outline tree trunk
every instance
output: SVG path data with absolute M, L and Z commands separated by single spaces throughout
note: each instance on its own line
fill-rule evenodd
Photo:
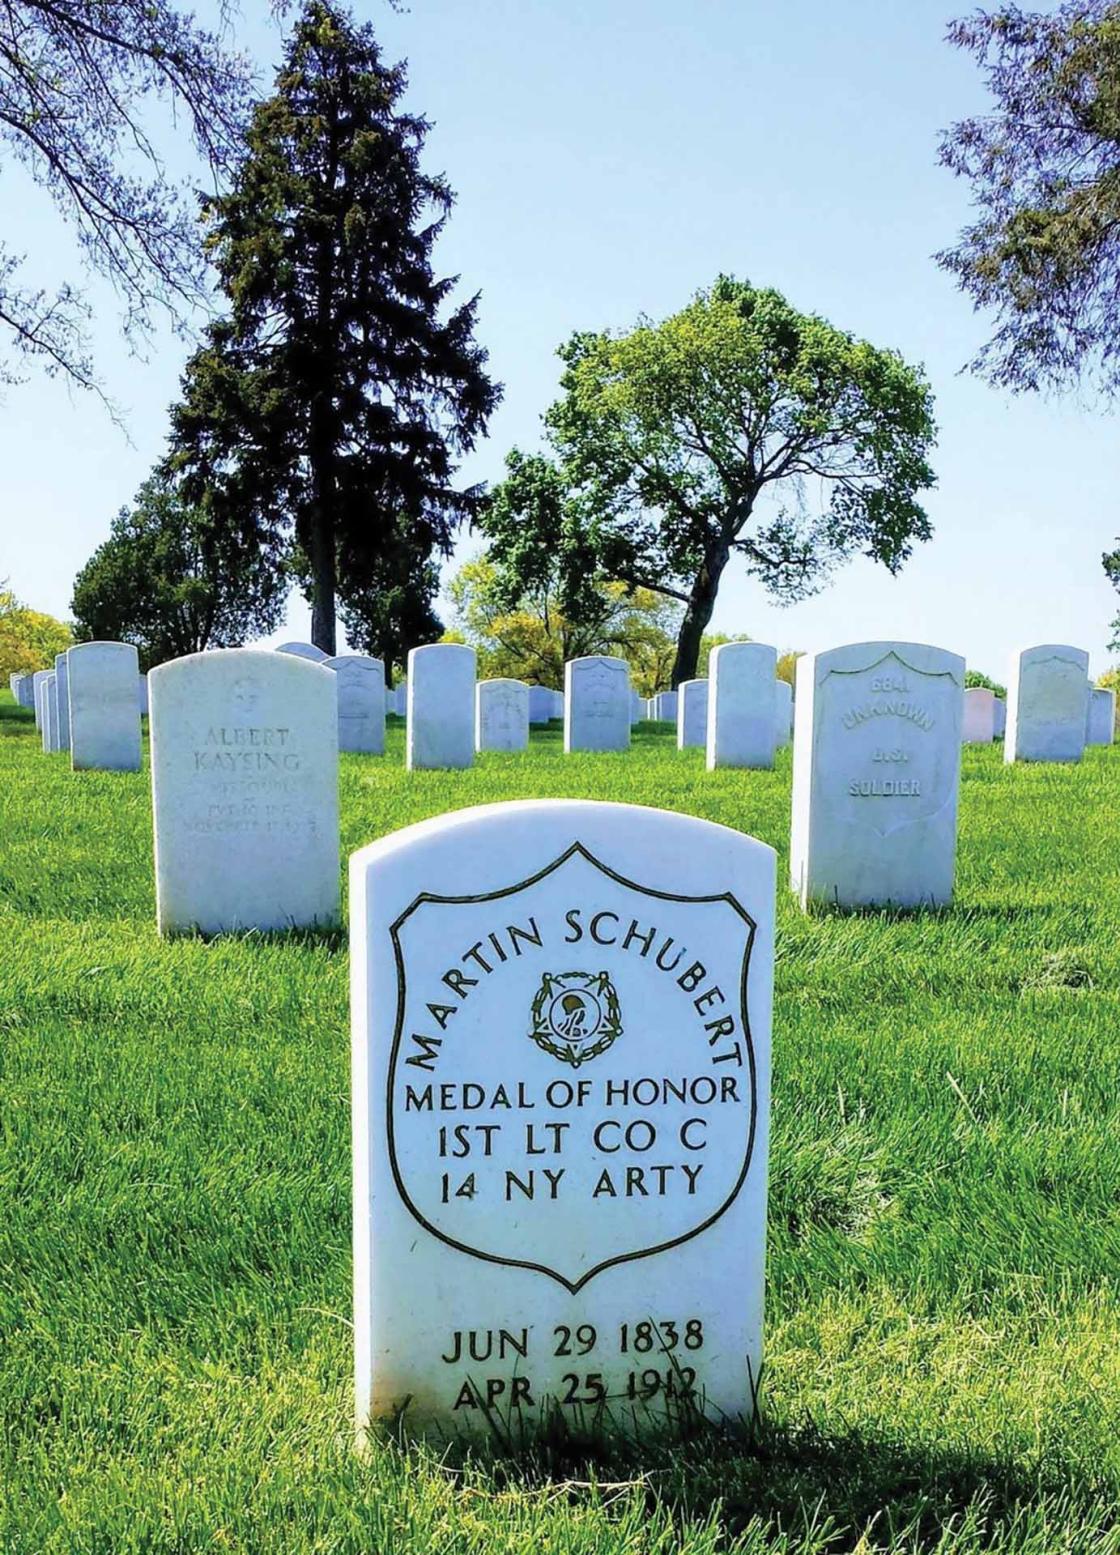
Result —
M 725 545 L 706 556 L 694 580 L 678 636 L 676 657 L 672 673 L 671 685 L 675 690 L 681 683 L 695 678 L 703 634 L 707 628 L 712 616 L 722 573 L 729 559 L 729 548 Z
M 309 442 L 309 457 L 313 490 L 313 499 L 308 550 L 311 570 L 312 643 L 333 658 L 336 652 L 336 597 L 337 571 L 334 520 L 333 450 L 328 419 L 320 405 L 314 405 L 312 409 Z

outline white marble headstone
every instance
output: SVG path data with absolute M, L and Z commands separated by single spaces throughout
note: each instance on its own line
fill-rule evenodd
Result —
M 784 747 L 791 742 L 793 735 L 794 703 L 793 686 L 787 681 L 778 677 L 774 683 L 774 691 L 775 741 L 776 747 Z
M 1114 740 L 1116 694 L 1114 690 L 1091 686 L 1089 695 L 1086 737 L 1086 745 L 1111 745 Z
M 995 733 L 995 695 L 990 689 L 981 687 L 965 688 L 962 733 L 962 742 L 967 744 L 978 743 L 991 743 Z
M 1047 644 L 1024 649 L 1013 657 L 1008 687 L 1007 723 L 1004 753 L 1004 761 L 1076 761 L 1081 759 L 1085 741 L 1088 695 L 1088 653 L 1067 645 Z
M 507 678 L 496 678 L 479 682 L 476 688 L 476 707 L 475 738 L 477 751 L 525 751 L 529 742 L 529 709 L 530 689 L 523 681 Z
M 44 752 L 53 753 L 58 752 L 60 748 L 58 741 L 59 718 L 57 672 L 49 671 L 44 687 L 43 696 L 44 722 L 42 732 L 42 747 Z
M 69 752 L 70 746 L 68 673 L 67 666 L 67 655 L 65 651 L 55 657 L 55 669 L 58 725 L 57 730 L 57 749 Z
M 317 646 L 309 642 L 303 641 L 291 641 L 277 646 L 274 651 L 303 658 L 310 661 L 321 663 L 327 660 L 329 656 Z
M 476 673 L 476 650 L 461 644 L 438 643 L 415 648 L 408 654 L 406 763 L 409 770 L 466 768 L 472 765 L 474 754 L 474 712 Z
M 47 670 L 32 673 L 33 707 L 35 715 L 36 727 L 42 733 L 45 721 L 45 716 L 43 699 L 48 677 L 51 672 Z
M 592 655 L 569 661 L 565 664 L 564 752 L 603 752 L 628 750 L 630 742 L 630 705 L 629 669 L 625 660 L 611 656 Z
M 731 641 L 713 648 L 709 663 L 710 682 L 706 738 L 708 770 L 724 767 L 767 769 L 773 767 L 775 744 L 775 721 L 776 649 L 760 643 Z
M 152 769 L 158 926 L 162 933 L 273 930 L 331 925 L 340 912 L 337 695 L 333 672 L 299 657 L 257 648 L 196 653 L 161 665 L 150 672 Z
M 817 901 L 842 907 L 942 905 L 951 900 L 955 863 L 964 669 L 963 658 L 935 647 L 894 641 L 850 645 L 798 659 L 790 875 L 803 905 Z
M 995 739 L 1003 739 L 1006 729 L 1006 700 L 997 695 L 994 699 L 993 708 L 993 734 Z
M 651 716 L 657 721 L 670 722 L 676 725 L 678 714 L 678 691 L 669 690 L 654 694 L 653 703 L 654 710 Z
M 137 771 L 141 763 L 141 727 L 137 699 L 138 656 L 134 644 L 115 642 L 85 642 L 68 649 L 67 662 L 72 766 L 74 770 L 95 769 Z
M 139 712 L 146 718 L 149 714 L 149 699 L 147 673 L 141 673 L 138 678 L 137 688 Z
M 34 678 L 32 673 L 28 673 L 17 676 L 17 687 L 15 693 L 18 704 L 25 709 L 34 711 Z
M 324 667 L 333 671 L 336 678 L 338 706 L 338 739 L 340 751 L 351 753 L 383 754 L 385 746 L 385 692 L 384 669 L 382 661 L 366 655 L 348 654 L 322 660 Z
M 768 846 L 704 820 L 638 807 L 574 801 L 530 801 L 455 812 L 390 835 L 351 858 L 355 1321 L 357 1425 L 401 1416 L 407 1433 L 484 1434 L 497 1419 L 519 1440 L 558 1413 L 575 1428 L 686 1424 L 694 1410 L 725 1421 L 751 1416 L 761 1359 L 775 860 Z
M 709 686 L 706 678 L 683 682 L 678 688 L 677 749 L 702 748 L 706 745 L 708 712 Z

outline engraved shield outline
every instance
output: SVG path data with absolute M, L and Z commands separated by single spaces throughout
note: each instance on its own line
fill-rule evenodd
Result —
M 835 678 L 838 683 L 848 677 L 869 674 L 892 660 L 910 673 L 928 680 L 946 679 L 958 686 L 963 699 L 963 687 L 951 669 L 930 671 L 912 664 L 893 646 L 876 658 L 870 659 L 868 663 L 853 668 L 839 669 L 829 666 L 817 680 L 816 689 L 819 693 L 829 681 Z M 929 822 L 954 803 L 959 784 L 960 761 L 959 757 L 947 797 L 932 809 L 926 810 L 920 807 L 917 812 L 885 826 L 870 820 L 862 820 L 850 816 L 846 817 L 846 824 L 866 829 L 884 838 L 912 824 Z M 822 720 L 818 725 L 814 740 L 814 766 L 818 760 L 817 746 L 824 737 Z
M 718 1221 L 734 1203 L 745 1183 L 753 1156 L 757 1130 L 757 1070 L 747 1002 L 748 973 L 758 924 L 730 891 L 703 895 L 679 894 L 641 885 L 606 866 L 577 839 L 552 862 L 514 885 L 478 895 L 446 895 L 422 891 L 390 926 L 398 983 L 397 1009 L 386 1083 L 386 1145 L 392 1176 L 400 1199 L 416 1221 L 438 1240 L 468 1255 L 499 1266 L 529 1269 L 552 1278 L 574 1295 L 607 1268 L 655 1255 L 692 1240 Z M 399 932 L 410 916 L 425 904 L 476 905 L 513 896 L 556 872 L 577 855 L 610 879 L 635 893 L 657 900 L 699 904 L 726 901 L 746 926 L 740 981 L 740 1010 L 750 1085 L 750 1107 L 742 1167 L 729 1194 L 713 1212 L 693 1228 L 666 1241 L 604 1259 L 574 1280 L 545 1264 L 529 1259 L 513 1259 L 484 1251 L 447 1235 L 430 1222 L 413 1202 L 404 1183 L 396 1153 L 393 1102 L 407 999 L 406 971 Z

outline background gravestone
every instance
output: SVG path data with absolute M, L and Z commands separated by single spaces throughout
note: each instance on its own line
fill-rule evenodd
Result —
M 962 732 L 962 742 L 967 744 L 978 743 L 992 743 L 995 731 L 995 695 L 990 689 L 981 687 L 965 688 L 964 697 Z
M 709 691 L 706 741 L 708 770 L 724 767 L 772 769 L 775 746 L 775 721 L 776 649 L 760 643 L 734 642 L 721 644 L 712 650 L 709 662 Z
M 1007 722 L 1004 761 L 1079 761 L 1084 749 L 1088 698 L 1088 653 L 1068 645 L 1049 644 L 1026 648 L 1013 657 L 1008 688 Z
M 793 724 L 794 710 L 792 685 L 783 679 L 777 678 L 774 683 L 775 746 L 780 748 L 790 744 L 793 736 Z
M 479 682 L 476 687 L 476 716 L 475 739 L 477 751 L 526 751 L 529 741 L 529 706 L 530 688 L 521 681 L 508 678 L 497 678 Z
M 476 650 L 464 645 L 439 643 L 412 649 L 408 655 L 406 762 L 408 769 L 456 769 L 472 766 L 474 753 L 474 712 L 476 669 Z
M 329 657 L 324 651 L 314 644 L 304 641 L 291 641 L 277 646 L 274 651 L 285 654 L 300 657 L 313 662 L 322 663 Z
M 1086 745 L 1112 745 L 1114 738 L 1116 693 L 1110 689 L 1090 687 L 1086 732 Z
M 517 1441 L 557 1413 L 570 1425 L 630 1435 L 650 1424 L 686 1430 L 696 1411 L 724 1421 L 752 1415 L 761 1359 L 775 856 L 767 846 L 713 823 L 641 807 L 570 801 L 532 801 L 458 811 L 393 834 L 353 855 L 350 868 L 353 1065 L 355 1336 L 358 1427 L 402 1414 L 406 1432 L 487 1433 L 495 1420 Z
M 804 906 L 816 901 L 843 907 L 941 905 L 951 900 L 954 879 L 963 695 L 964 661 L 959 656 L 931 646 L 896 642 L 878 642 L 846 646 L 798 659 L 791 843 L 791 880 Z
M 57 734 L 57 748 L 61 751 L 70 751 L 69 702 L 67 655 L 64 651 L 55 657 L 55 667 L 58 723 Z
M 337 689 L 332 671 L 296 656 L 249 648 L 196 653 L 158 666 L 150 672 L 152 772 L 158 926 L 161 933 L 273 930 L 330 925 L 339 912 L 339 847 Z
M 59 751 L 58 734 L 59 716 L 57 675 L 55 671 L 49 671 L 43 689 L 43 708 L 42 749 L 49 754 Z
M 1004 738 L 1006 729 L 1006 700 L 997 695 L 994 699 L 993 710 L 993 730 L 994 738 L 999 739 Z
M 335 674 L 338 706 L 338 750 L 350 753 L 383 754 L 385 746 L 385 692 L 383 662 L 370 656 L 351 654 L 325 658 L 323 665 Z
M 137 699 L 138 656 L 134 644 L 116 642 L 86 642 L 68 649 L 67 660 L 72 769 L 77 770 L 93 769 L 138 771 L 141 764 L 141 727 Z
M 32 674 L 33 700 L 32 704 L 35 715 L 36 727 L 42 733 L 45 720 L 43 698 L 50 671 L 42 670 Z
M 149 697 L 147 675 L 143 672 L 138 678 L 137 688 L 139 713 L 144 717 L 149 716 Z
M 33 674 L 27 673 L 17 677 L 17 688 L 15 692 L 18 704 L 25 709 L 34 711 L 34 679 Z
M 652 716 L 656 721 L 670 722 L 676 724 L 678 713 L 678 693 L 672 690 L 655 693 L 653 700 L 654 708 Z
M 700 748 L 706 746 L 709 690 L 707 679 L 695 679 L 681 684 L 678 688 L 677 749 Z
M 628 666 L 625 660 L 610 656 L 592 655 L 568 661 L 565 666 L 564 721 L 564 752 L 603 752 L 628 750 L 630 743 L 630 718 L 631 698 Z

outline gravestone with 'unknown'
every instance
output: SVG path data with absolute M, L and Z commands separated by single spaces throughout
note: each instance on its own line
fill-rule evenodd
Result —
M 517 1438 L 558 1415 L 576 1429 L 678 1424 L 700 1413 L 731 1419 L 750 1415 L 760 1366 L 774 904 L 774 852 L 763 844 L 707 821 L 638 807 L 575 801 L 530 801 L 456 812 L 391 835 L 351 858 L 356 1383 L 358 1427 L 403 1413 L 408 1431 L 485 1434 L 497 1420 Z
M 950 901 L 954 877 L 965 661 L 937 647 L 899 642 L 873 642 L 846 646 L 798 659 L 791 838 L 791 878 L 804 906 L 813 900 L 843 907 L 940 905 Z

